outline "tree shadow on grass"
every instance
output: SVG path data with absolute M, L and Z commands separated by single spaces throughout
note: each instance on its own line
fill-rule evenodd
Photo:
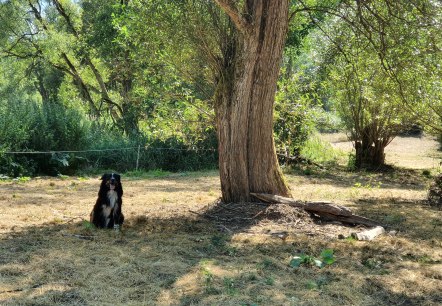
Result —
M 387 171 L 349 171 L 342 167 L 334 167 L 329 170 L 317 170 L 305 172 L 306 171 L 297 171 L 293 173 L 304 175 L 302 176 L 307 180 L 313 180 L 339 187 L 353 187 L 356 185 L 375 187 L 380 184 L 381 188 L 403 189 L 410 190 L 421 190 L 426 188 L 430 180 L 428 176 L 423 175 L 422 170 L 417 170 L 393 167 Z
M 131 304 L 159 305 L 221 304 L 235 301 L 238 305 L 242 301 L 250 304 L 262 301 L 277 305 L 271 294 L 273 278 L 279 278 L 278 274 L 287 272 L 286 258 L 293 250 L 293 244 L 284 242 L 280 238 L 265 235 L 264 239 L 254 242 L 233 243 L 234 232 L 224 230 L 228 227 L 234 228 L 230 223 L 224 228 L 217 222 L 207 219 L 204 214 L 214 217 L 216 208 L 210 207 L 207 211 L 190 215 L 177 215 L 166 218 L 153 218 L 145 215 L 128 218 L 121 233 L 110 230 L 91 229 L 87 222 L 66 223 L 27 227 L 4 235 L 0 241 L 0 305 L 102 305 L 109 304 L 120 305 Z M 243 223 L 235 232 L 246 231 L 252 223 Z M 306 242 L 297 243 L 299 249 L 311 250 Z M 262 289 L 270 291 L 266 293 L 257 294 Z
M 152 219 L 141 216 L 133 220 L 129 219 L 122 232 L 92 229 L 87 222 L 53 225 L 33 226 L 25 228 L 21 231 L 8 233 L 0 241 L 0 304 L 5 305 L 101 305 L 105 304 L 122 305 L 135 301 L 153 305 L 162 289 L 169 287 L 180 277 L 190 272 L 201 259 L 214 254 L 207 237 L 216 233 L 206 221 L 184 217 L 176 217 L 168 219 Z
M 378 221 L 383 224 L 389 230 L 393 230 L 398 231 L 401 235 L 429 243 L 433 241 L 442 241 L 442 218 L 439 210 L 435 208 L 430 207 L 425 200 L 411 200 L 386 197 L 388 198 L 373 198 L 359 199 L 355 204 L 358 208 L 358 213 L 364 216 Z
M 85 222 L 31 226 L 20 231 L 7 233 L 0 241 L 0 305 L 218 305 L 232 304 L 287 305 L 294 304 L 317 305 L 356 304 L 359 298 L 371 302 L 366 305 L 391 305 L 391 302 L 406 301 L 409 306 L 439 301 L 439 292 L 431 291 L 425 296 L 405 292 L 397 293 L 383 286 L 382 293 L 374 293 L 369 280 L 364 281 L 359 289 L 351 284 L 366 273 L 352 263 L 360 246 L 331 239 L 326 233 L 316 232 L 315 236 L 308 235 L 308 229 L 323 228 L 307 220 L 307 215 L 294 211 L 269 210 L 268 206 L 244 207 L 248 214 L 241 211 L 242 207 L 215 202 L 203 210 L 192 213 L 161 218 L 153 218 L 146 214 L 128 218 L 122 232 L 91 229 L 89 224 Z M 331 244 L 335 249 L 340 261 L 335 268 L 322 269 L 306 266 L 295 270 L 289 266 L 290 257 L 299 252 L 315 256 Z M 289 237 L 272 236 L 272 230 L 282 228 L 288 229 Z

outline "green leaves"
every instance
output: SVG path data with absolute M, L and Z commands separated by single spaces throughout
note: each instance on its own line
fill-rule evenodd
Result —
M 307 262 L 308 261 L 305 254 L 300 256 L 294 256 L 290 262 L 290 266 L 296 268 L 297 268 L 302 264 Z
M 322 258 L 323 262 L 323 264 L 328 265 L 329 265 L 333 264 L 336 260 L 333 253 L 334 253 L 333 249 L 326 249 L 321 252 L 320 257 Z
M 334 256 L 334 252 L 333 249 L 325 249 L 320 253 L 320 257 L 319 259 L 307 254 L 301 254 L 294 256 L 293 257 L 290 262 L 289 265 L 294 268 L 298 268 L 302 265 L 313 266 L 320 268 L 326 267 L 325 266 L 333 264 L 336 260 Z

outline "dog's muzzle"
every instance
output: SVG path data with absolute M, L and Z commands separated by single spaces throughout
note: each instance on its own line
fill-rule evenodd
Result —
M 110 179 L 110 189 L 113 190 L 115 189 L 115 180 L 113 172 Z

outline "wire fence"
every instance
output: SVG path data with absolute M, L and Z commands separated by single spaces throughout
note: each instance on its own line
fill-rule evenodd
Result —
M 155 170 L 159 169 L 167 171 L 190 171 L 213 168 L 217 168 L 218 152 L 216 148 L 178 147 L 144 146 L 143 145 L 125 147 L 81 150 L 59 150 L 37 151 L 1 151 L 0 154 L 3 158 L 2 164 L 4 169 L 8 169 L 8 173 L 15 172 L 28 172 L 54 174 L 73 174 L 78 171 L 90 169 L 113 169 L 117 171 L 146 170 Z M 5 172 L 0 169 L 0 173 Z

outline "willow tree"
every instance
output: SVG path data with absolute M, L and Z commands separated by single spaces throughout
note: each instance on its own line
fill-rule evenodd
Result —
M 355 167 L 360 168 L 382 169 L 385 163 L 384 149 L 394 137 L 414 124 L 419 124 L 433 131 L 441 132 L 442 104 L 440 63 L 442 58 L 439 45 L 441 41 L 440 26 L 442 18 L 438 1 L 426 0 L 395 1 L 387 0 L 377 1 L 343 1 L 337 9 L 329 12 L 335 17 L 328 20 L 327 27 L 321 28 L 322 36 L 319 41 L 331 40 L 328 46 L 317 46 L 318 52 L 325 52 L 327 69 L 330 73 L 329 81 L 332 98 L 337 104 L 338 110 L 350 134 L 356 150 Z
M 219 167 L 223 202 L 251 201 L 251 192 L 269 193 L 288 196 L 290 193 L 279 167 L 273 137 L 273 110 L 277 82 L 289 21 L 289 0 L 266 1 L 256 0 L 238 1 L 239 5 L 227 0 L 215 0 L 216 3 L 228 17 L 231 25 L 229 39 L 221 50 L 223 55 L 218 60 L 216 92 L 214 97 L 219 148 Z
M 156 30 L 161 31 L 162 43 L 166 61 L 179 65 L 183 74 L 195 77 L 202 75 L 211 81 L 209 86 L 205 86 L 205 91 L 213 93 L 211 100 L 215 113 L 215 123 L 218 136 L 219 168 L 223 202 L 247 202 L 253 200 L 251 193 L 258 192 L 290 196 L 290 191 L 280 170 L 276 153 L 273 135 L 273 112 L 278 78 L 289 26 L 289 21 L 294 14 L 290 0 L 243 0 L 239 1 L 225 0 L 215 0 L 163 1 L 143 0 L 142 5 L 144 11 L 153 11 L 159 14 Z M 144 28 L 141 21 L 140 29 Z

